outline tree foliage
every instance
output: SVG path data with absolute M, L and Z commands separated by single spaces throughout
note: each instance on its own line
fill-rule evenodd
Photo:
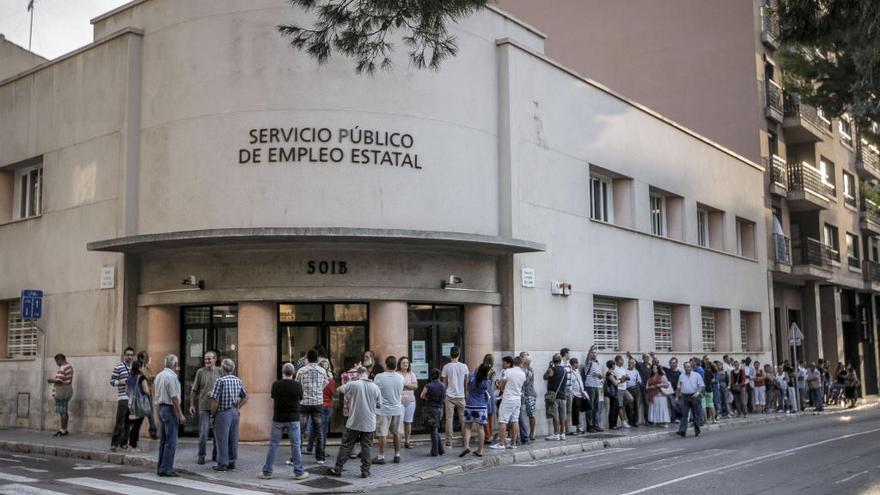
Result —
M 311 27 L 288 24 L 277 26 L 278 31 L 289 40 L 291 46 L 305 52 L 322 64 L 329 60 L 334 50 L 355 60 L 357 73 L 374 73 L 377 67 L 386 70 L 392 68 L 391 56 L 394 48 L 388 37 L 398 30 L 403 32 L 403 41 L 408 48 L 411 65 L 419 69 L 430 68 L 436 70 L 447 57 L 456 55 L 458 48 L 454 37 L 448 33 L 447 25 L 469 16 L 486 5 L 487 0 L 287 0 L 292 6 L 315 14 L 315 21 Z
M 798 93 L 808 103 L 821 108 L 830 115 L 839 116 L 849 112 L 863 132 L 870 131 L 872 122 L 880 122 L 880 0 L 780 0 L 777 10 L 780 32 L 779 39 L 781 48 L 779 56 L 784 72 L 786 90 Z M 878 136 L 870 135 L 875 142 Z

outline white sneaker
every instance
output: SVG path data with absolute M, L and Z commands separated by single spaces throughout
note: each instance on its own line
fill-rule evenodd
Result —
M 559 436 L 555 434 L 554 434 L 547 436 L 545 439 L 548 441 L 556 441 L 560 440 Z
M 560 435 L 559 439 L 560 441 L 564 441 L 566 440 L 566 436 L 564 433 Z
M 294 478 L 296 480 L 300 480 L 307 479 L 309 476 L 309 472 L 304 471 L 304 472 L 298 475 L 295 475 Z
M 491 445 L 488 448 L 497 450 L 500 449 L 505 449 L 505 446 L 502 445 L 498 443 L 495 443 Z
M 631 427 L 625 420 L 622 427 L 626 429 L 632 428 Z

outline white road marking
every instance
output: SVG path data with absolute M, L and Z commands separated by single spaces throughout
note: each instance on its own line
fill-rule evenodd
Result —
M 751 460 L 749 463 L 737 466 L 730 469 L 725 469 L 719 472 L 725 474 L 732 471 L 739 469 L 752 467 L 766 461 L 776 461 L 796 454 L 796 452 L 787 452 L 779 455 L 771 459 L 767 459 Z
M 71 469 L 76 470 L 82 470 L 105 469 L 116 469 L 120 467 L 120 465 L 106 464 L 96 464 L 92 465 L 88 464 L 77 464 Z
M 47 473 L 50 471 L 49 470 L 34 468 L 22 466 L 13 466 L 9 469 L 19 469 L 24 470 L 29 472 L 40 473 Z
M 867 470 L 855 474 L 846 478 L 833 482 L 836 484 L 843 483 L 853 479 L 854 478 L 867 473 L 868 472 Z
M 693 457 L 693 454 L 689 453 L 683 454 L 634 465 L 623 468 L 629 470 L 640 470 L 647 469 L 656 471 L 658 470 L 665 469 L 674 464 L 684 457 Z M 710 449 L 705 451 L 700 452 L 699 459 L 703 459 L 722 455 L 734 452 L 730 450 L 714 449 Z
M 190 489 L 203 491 L 209 493 L 222 493 L 232 495 L 270 495 L 266 492 L 250 490 L 224 485 L 198 481 L 181 477 L 174 478 L 162 477 L 149 473 L 134 473 L 122 475 L 129 477 L 149 481 L 167 484 Z
M 17 458 L 22 459 L 26 459 L 38 461 L 43 462 L 47 462 L 47 459 L 45 458 L 33 456 L 18 454 L 14 454 L 11 456 Z
M 38 481 L 37 479 L 11 474 L 0 472 L 0 480 L 10 481 L 17 483 L 30 483 Z
M 537 467 L 546 465 L 566 462 L 615 453 L 633 450 L 633 448 L 611 448 L 607 449 L 585 452 L 531 461 L 513 464 L 512 466 L 523 467 Z
M 57 481 L 66 483 L 95 489 L 100 491 L 118 493 L 128 495 L 167 495 L 168 492 L 155 490 L 135 485 L 131 485 L 103 480 L 95 478 L 82 477 L 78 478 L 73 478 L 61 479 Z
M 623 495 L 634 495 L 642 493 L 690 479 L 717 472 L 723 470 L 750 464 L 756 461 L 773 458 L 780 455 L 798 451 L 836 441 L 854 437 L 879 432 L 880 428 L 876 428 L 870 430 L 844 435 L 805 445 L 767 454 L 743 461 L 687 475 L 622 494 Z
M 63 493 L 28 485 L 18 484 L 0 485 L 0 495 L 65 495 Z
M 20 463 L 21 461 L 19 460 L 1 457 L 0 456 L 0 461 L 7 462 Z

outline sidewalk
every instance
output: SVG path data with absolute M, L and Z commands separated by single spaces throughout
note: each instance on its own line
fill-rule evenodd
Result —
M 391 464 L 391 455 L 386 451 L 386 465 L 372 467 L 370 479 L 359 478 L 359 459 L 350 459 L 341 478 L 326 477 L 322 475 L 334 462 L 339 438 L 331 438 L 326 466 L 317 465 L 313 456 L 303 456 L 305 467 L 313 476 L 301 482 L 292 481 L 291 468 L 283 463 L 289 455 L 289 444 L 280 446 L 274 469 L 275 478 L 271 480 L 258 480 L 267 450 L 266 443 L 240 444 L 237 470 L 224 473 L 212 472 L 210 462 L 201 466 L 196 464 L 197 440 L 189 438 L 180 438 L 174 467 L 181 472 L 251 487 L 297 493 L 314 492 L 358 492 L 379 487 L 407 483 L 492 466 L 540 459 L 611 447 L 623 447 L 673 437 L 675 428 L 644 427 L 580 436 L 570 436 L 565 442 L 538 440 L 515 450 L 500 450 L 484 449 L 483 459 L 470 455 L 464 458 L 456 457 L 461 450 L 457 444 L 441 457 L 430 457 L 427 436 L 416 436 L 415 448 L 402 450 L 402 464 Z M 22 452 L 85 459 L 155 468 L 158 442 L 147 439 L 140 442 L 143 453 L 110 453 L 108 436 L 80 434 L 59 438 L 51 438 L 52 432 L 0 428 L 0 449 Z M 703 429 L 708 432 L 725 428 L 736 428 L 815 416 L 812 412 L 793 414 L 772 414 L 752 415 L 745 419 L 726 419 L 717 424 L 706 424 Z M 880 401 L 872 396 L 854 410 L 831 406 L 821 415 L 832 415 L 877 407 Z

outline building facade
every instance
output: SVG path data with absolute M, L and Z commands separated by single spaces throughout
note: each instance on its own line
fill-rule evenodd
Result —
M 754 161 L 762 163 L 767 171 L 764 187 L 770 277 L 772 281 L 772 334 L 774 362 L 796 359 L 829 361 L 833 370 L 838 362 L 852 363 L 862 378 L 863 394 L 877 394 L 880 369 L 877 364 L 878 341 L 877 290 L 880 286 L 878 240 L 880 217 L 875 199 L 880 171 L 877 148 L 861 139 L 848 116 L 831 116 L 802 102 L 783 88 L 781 70 L 776 61 L 778 28 L 771 0 L 726 2 L 695 0 L 614 2 L 570 0 L 555 1 L 551 9 L 525 0 L 501 0 L 500 7 L 550 33 L 545 45 L 548 55 L 574 69 L 648 105 Z M 795 323 L 805 336 L 800 346 L 790 346 L 791 326 Z
M 242 439 L 265 439 L 271 414 L 270 387 L 283 362 L 296 359 L 317 343 L 325 346 L 337 373 L 351 367 L 368 348 L 380 355 L 410 355 L 419 378 L 446 362 L 452 345 L 462 346 L 466 363 L 474 367 L 488 353 L 532 352 L 537 371 L 563 346 L 581 357 L 594 342 L 605 359 L 621 351 L 657 351 L 658 357 L 731 354 L 770 359 L 771 343 L 763 167 L 568 69 L 544 55 L 544 34 L 492 8 L 452 27 L 461 51 L 437 73 L 407 68 L 406 54 L 395 54 L 396 70 L 369 77 L 354 75 L 350 61 L 338 58 L 321 67 L 277 36 L 274 25 L 301 15 L 280 0 L 250 2 L 139 0 L 94 19 L 94 43 L 0 81 L 0 206 L 0 253 L 3 360 L 2 424 L 40 427 L 51 421 L 42 376 L 53 368 L 47 357 L 63 351 L 77 370 L 72 415 L 75 430 L 109 431 L 116 408 L 108 374 L 126 345 L 150 352 L 155 372 L 165 353 L 182 356 L 181 381 L 187 386 L 208 349 L 235 360 L 252 397 L 242 416 Z M 21 289 L 45 291 L 43 317 L 36 323 L 21 318 Z

